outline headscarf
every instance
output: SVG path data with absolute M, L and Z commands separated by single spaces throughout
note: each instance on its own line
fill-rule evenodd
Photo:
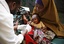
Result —
M 55 5 L 54 0 L 42 0 L 42 2 L 44 6 L 43 11 L 39 13 L 36 11 L 36 5 L 34 8 L 33 13 L 38 13 L 41 19 L 47 27 L 51 29 L 57 36 L 64 36 L 64 27 L 59 20 L 58 13 Z
M 37 17 L 37 15 L 33 15 L 32 18 L 33 19 Z
M 38 4 L 43 6 L 42 0 L 36 0 L 35 3 L 35 4 L 39 3 Z

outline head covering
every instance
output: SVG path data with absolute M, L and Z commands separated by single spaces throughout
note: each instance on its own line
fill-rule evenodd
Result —
M 37 10 L 36 12 L 36 5 L 34 8 L 33 13 L 37 13 L 38 13 L 39 14 L 39 15 L 44 24 L 49 28 L 58 36 L 64 36 L 64 25 L 61 24 L 59 18 L 57 10 L 55 5 L 54 0 L 42 0 L 42 2 L 44 6 L 43 10 L 44 11 L 40 12 L 39 13 L 38 12 Z
M 35 3 L 36 4 L 43 5 L 42 0 L 36 0 Z
M 33 15 L 32 18 L 33 19 L 37 17 L 37 15 Z

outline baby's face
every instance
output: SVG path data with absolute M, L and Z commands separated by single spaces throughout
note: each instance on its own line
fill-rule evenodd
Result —
M 35 5 L 36 7 L 37 12 L 42 12 L 44 7 L 45 6 L 42 6 L 38 4 Z
M 34 18 L 33 21 L 36 25 L 38 22 L 39 22 L 37 18 Z

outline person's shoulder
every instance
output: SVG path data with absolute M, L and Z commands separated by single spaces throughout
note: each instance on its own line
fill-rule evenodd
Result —
M 41 20 L 40 23 L 43 23 Z
M 40 23 L 41 25 L 45 25 L 44 24 L 41 20 Z

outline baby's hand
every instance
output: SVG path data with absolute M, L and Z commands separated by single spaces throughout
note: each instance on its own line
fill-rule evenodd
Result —
M 30 21 L 28 22 L 26 23 L 30 25 L 31 25 L 31 21 Z

